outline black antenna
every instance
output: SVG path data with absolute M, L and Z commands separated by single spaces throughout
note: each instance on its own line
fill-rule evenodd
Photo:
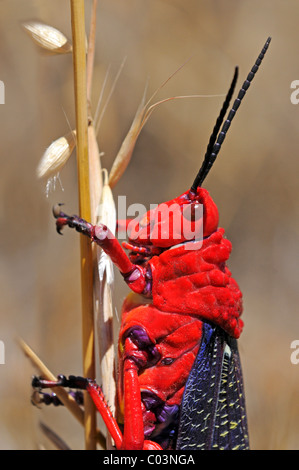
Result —
M 237 110 L 251 83 L 262 61 L 270 43 L 271 39 L 269 36 L 264 46 L 255 63 L 242 86 L 236 99 L 220 132 L 216 142 L 216 136 L 222 123 L 224 117 L 220 117 L 225 114 L 227 108 L 230 100 L 230 96 L 233 92 L 235 78 L 236 78 L 237 69 L 236 67 L 234 78 L 215 126 L 209 142 L 204 160 L 202 165 L 191 187 L 191 190 L 196 191 L 197 187 L 201 186 L 203 182 L 210 170 L 219 152 L 228 130 Z
M 235 68 L 234 76 L 232 81 L 228 92 L 217 120 L 208 144 L 206 152 L 202 166 L 190 190 L 194 190 L 196 193 L 196 189 L 198 186 L 197 182 L 197 178 L 207 170 L 209 163 L 210 157 L 212 153 L 215 142 L 216 142 L 217 136 L 223 121 L 230 102 L 232 96 L 234 91 L 238 76 L 238 67 Z

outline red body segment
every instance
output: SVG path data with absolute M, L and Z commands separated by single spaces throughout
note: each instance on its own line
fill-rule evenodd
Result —
M 185 386 L 199 348 L 202 331 L 202 321 L 215 323 L 236 339 L 241 334 L 243 323 L 240 317 L 242 310 L 242 295 L 226 264 L 231 251 L 231 243 L 224 237 L 224 229 L 217 229 L 218 213 L 216 206 L 206 190 L 198 188 L 197 193 L 187 192 L 175 199 L 163 204 L 169 207 L 177 203 L 177 214 L 181 213 L 181 220 L 176 216 L 176 225 L 173 230 L 166 227 L 167 218 L 161 223 L 161 219 L 158 215 L 160 206 L 146 214 L 140 224 L 134 226 L 134 234 L 129 236 L 129 243 L 124 245 L 132 250 L 129 256 L 132 262 L 138 260 L 138 273 L 149 284 L 144 292 L 147 299 L 132 294 L 124 301 L 119 339 L 119 370 L 118 392 L 119 420 L 126 423 L 129 418 L 126 412 L 126 403 L 132 400 L 131 392 L 126 393 L 126 362 L 132 361 L 137 365 L 138 387 L 140 394 L 140 403 L 134 403 L 141 413 L 144 436 L 160 443 L 163 448 L 172 448 L 174 439 L 161 437 L 167 432 L 171 436 L 175 427 Z M 163 237 L 163 229 L 175 236 L 178 232 L 178 225 L 182 226 L 186 206 L 199 203 L 203 203 L 203 218 L 198 222 L 202 224 L 204 239 L 195 241 L 186 240 L 183 236 L 170 239 L 172 249 L 167 249 Z M 124 273 L 124 277 L 131 289 L 140 293 L 139 287 L 135 290 L 134 281 Z M 169 218 L 168 223 L 173 225 L 173 219 Z M 139 277 L 135 284 L 142 284 Z M 130 349 L 126 348 L 129 337 Z M 160 232 L 161 240 L 156 236 Z
M 225 230 L 219 229 L 202 242 L 202 247 L 197 250 L 186 250 L 185 245 L 165 252 L 158 257 L 153 257 L 149 262 L 152 272 L 152 289 L 153 305 L 162 310 L 197 316 L 200 320 L 210 321 L 218 325 L 232 336 L 238 338 L 242 330 L 243 323 L 240 317 L 242 310 L 241 293 L 229 270 L 225 264 L 229 257 L 231 250 L 231 243 L 223 237 Z

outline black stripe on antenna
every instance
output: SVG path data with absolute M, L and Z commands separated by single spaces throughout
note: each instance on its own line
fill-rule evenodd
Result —
M 235 70 L 235 75 L 219 116 L 210 139 L 204 159 L 203 163 L 191 187 L 191 190 L 196 191 L 197 187 L 201 186 L 203 182 L 210 170 L 219 152 L 228 130 L 239 106 L 247 91 L 262 61 L 272 38 L 269 37 L 266 42 L 254 65 L 251 70 L 241 88 L 238 95 L 218 136 L 216 142 L 216 136 L 222 123 L 227 107 L 228 107 L 230 98 L 233 92 L 237 68 Z

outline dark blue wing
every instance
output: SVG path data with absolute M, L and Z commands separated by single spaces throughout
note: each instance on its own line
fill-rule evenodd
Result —
M 242 374 L 237 342 L 218 327 L 204 323 L 201 345 L 186 385 L 181 406 L 180 421 L 176 448 L 181 450 L 248 449 L 249 445 L 246 413 Z

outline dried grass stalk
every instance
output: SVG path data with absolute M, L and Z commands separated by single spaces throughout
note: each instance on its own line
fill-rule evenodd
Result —
M 89 221 L 91 217 L 90 202 L 89 173 L 88 148 L 87 113 L 86 78 L 85 30 L 85 19 L 84 0 L 70 0 L 73 43 L 74 83 L 76 111 L 77 151 L 78 172 L 79 206 L 80 216 Z M 92 252 L 90 241 L 81 234 L 80 239 L 81 263 L 82 318 L 83 358 L 83 373 L 85 377 L 95 378 L 94 332 L 93 301 L 93 285 Z M 86 450 L 92 450 L 96 449 L 96 422 L 95 407 L 89 395 L 85 394 L 84 406 L 85 410 L 84 418 L 85 424 L 85 446 Z

